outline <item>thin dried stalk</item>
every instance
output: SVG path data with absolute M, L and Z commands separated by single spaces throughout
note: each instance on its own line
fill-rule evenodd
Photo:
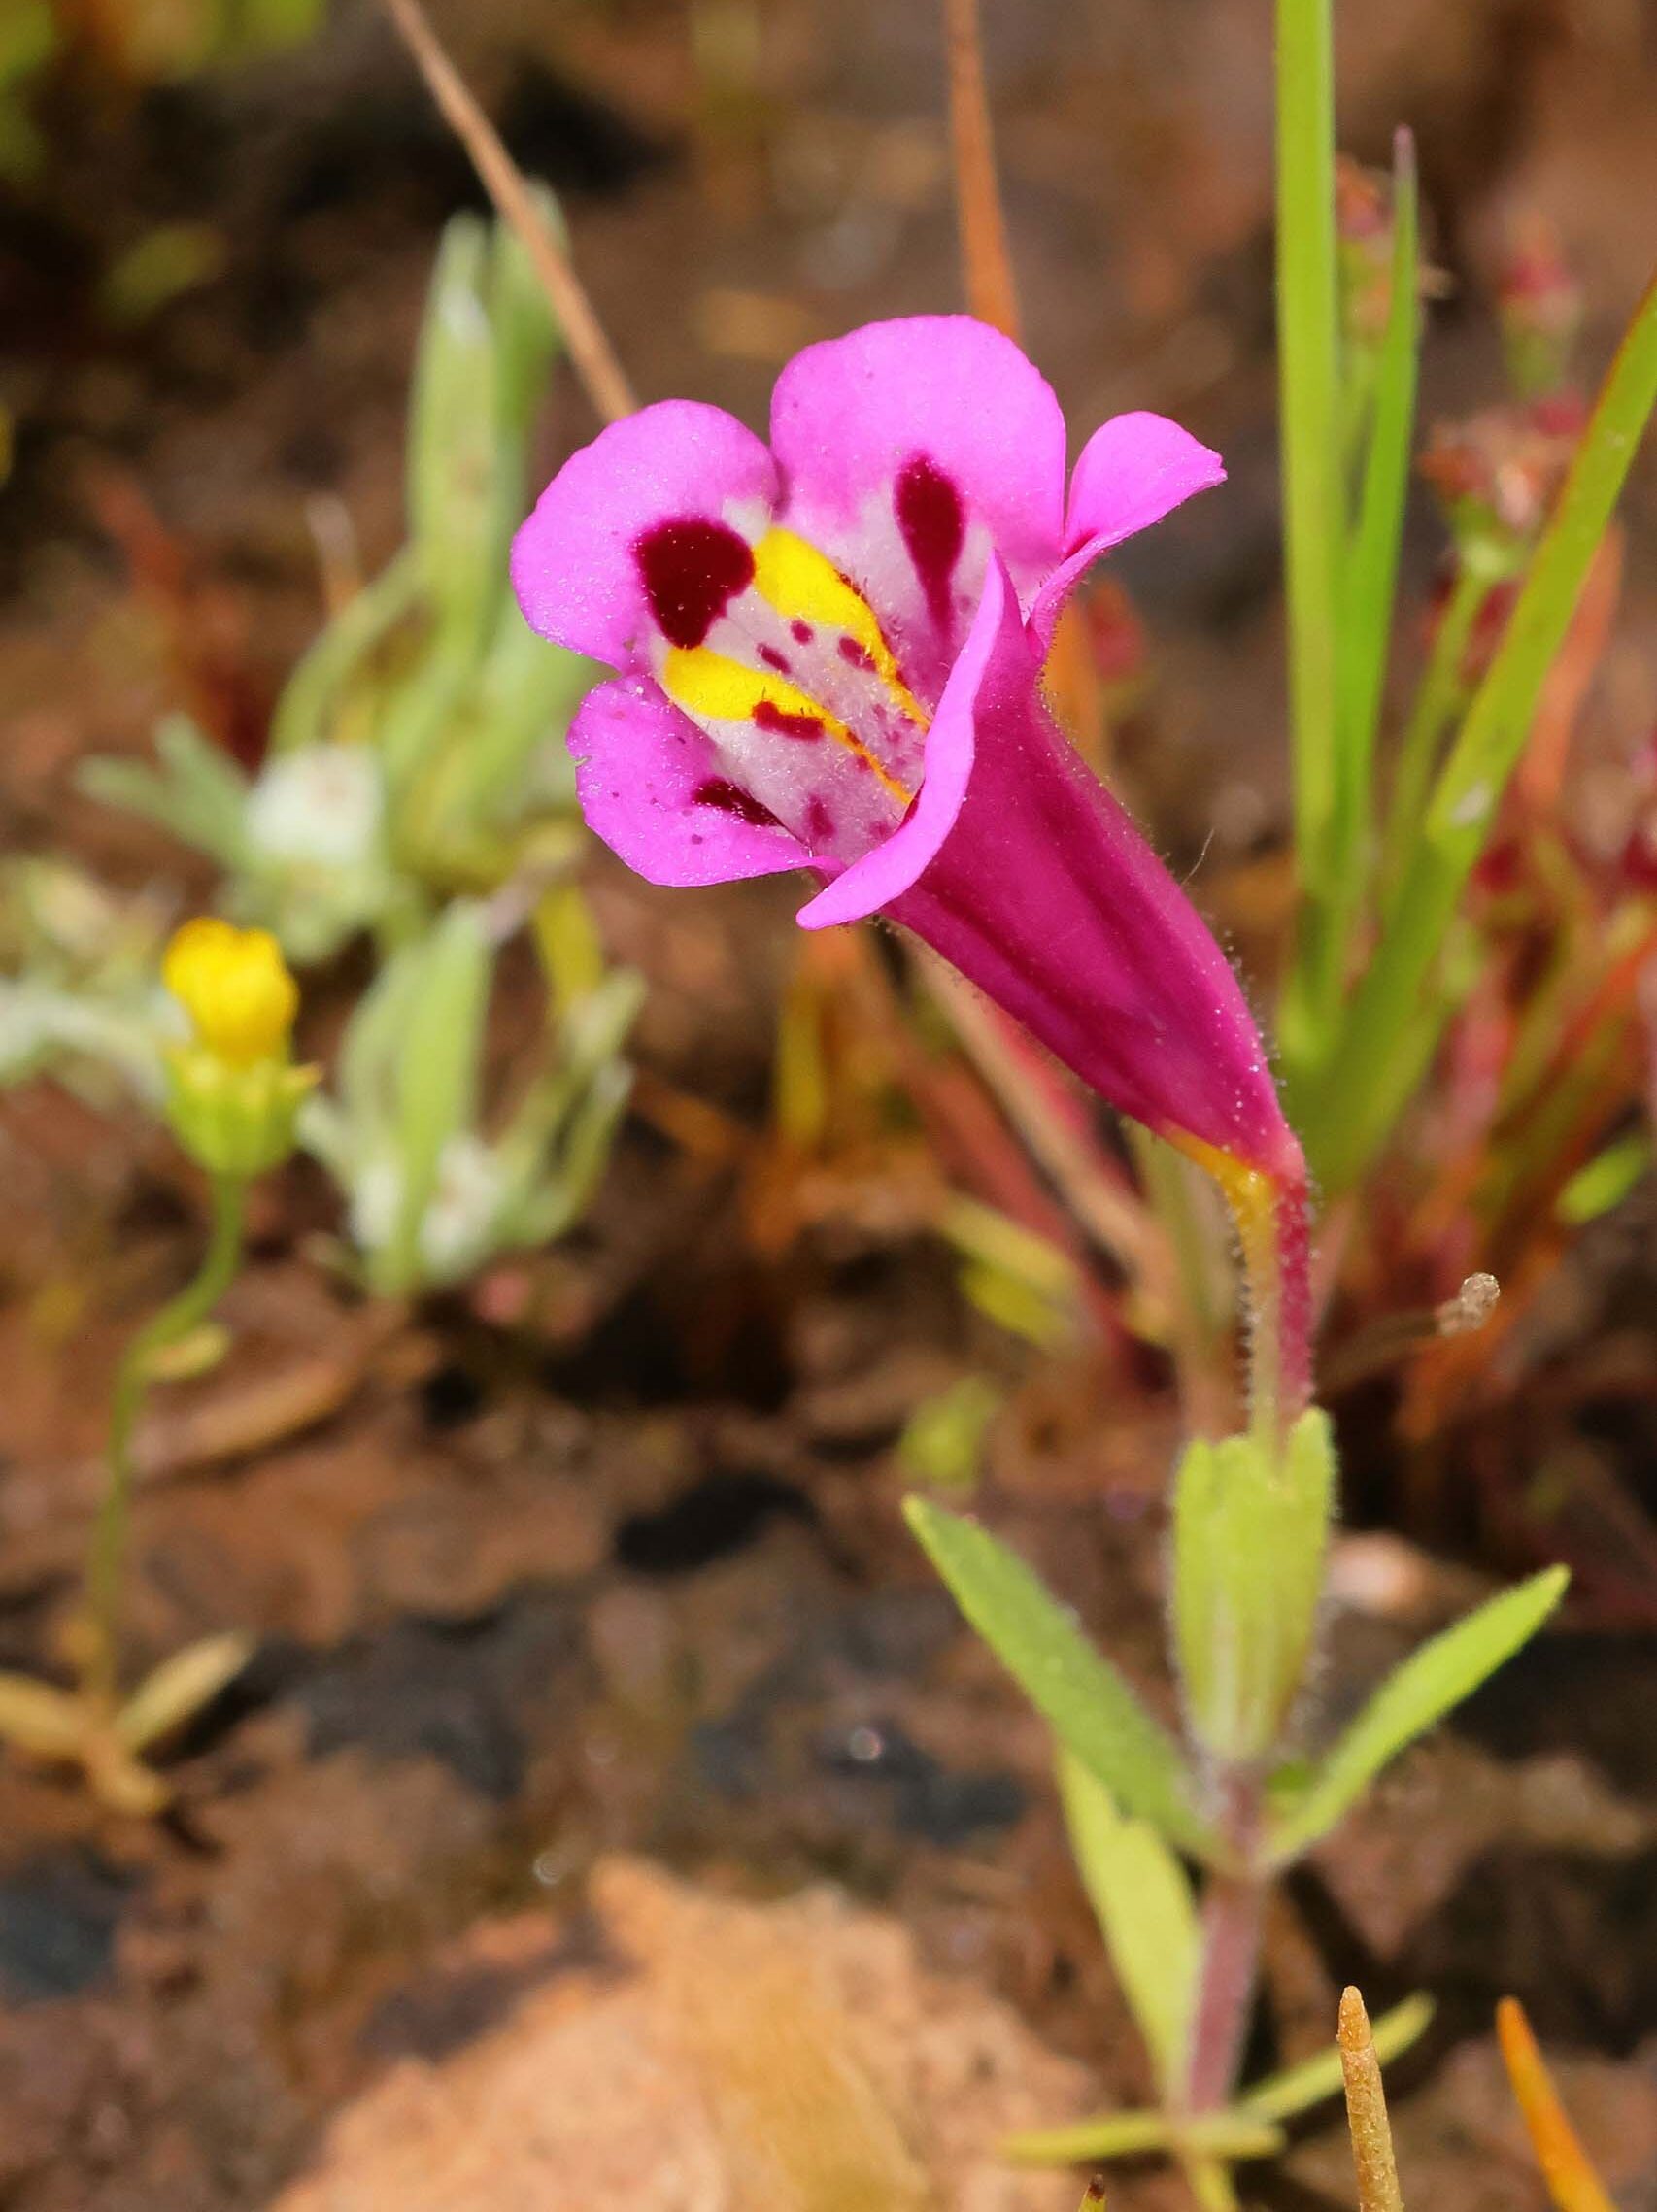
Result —
M 1015 338 L 1019 335 L 1019 309 L 998 185 L 985 81 L 977 0 L 943 0 L 952 142 L 964 286 L 970 313 Z
M 1508 2077 L 1551 2198 L 1561 2212 L 1615 2212 L 1611 2200 L 1579 2140 L 1555 2090 L 1521 2004 L 1509 1996 L 1499 2004 L 1496 2017 L 1499 2042 Z
M 1359 2212 L 1403 2212 L 1381 2073 L 1367 2011 L 1359 1991 L 1348 1986 L 1339 2004 L 1337 2036 L 1356 2175 Z
M 635 412 L 637 401 L 589 297 L 560 244 L 493 126 L 452 63 L 419 0 L 383 0 L 389 16 L 422 72 L 437 107 L 465 149 L 497 212 L 519 236 L 558 323 L 570 359 L 595 411 L 609 423 Z

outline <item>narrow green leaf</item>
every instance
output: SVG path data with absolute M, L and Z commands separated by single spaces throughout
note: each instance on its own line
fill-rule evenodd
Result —
M 1420 1648 L 1392 1674 L 1314 1773 L 1306 1787 L 1275 1826 L 1269 1855 L 1283 1864 L 1330 1830 L 1381 1769 L 1405 1746 L 1431 1728 L 1524 1645 L 1559 1604 L 1569 1581 L 1568 1569 L 1554 1566 L 1492 1599 Z
M 1335 122 L 1332 0 L 1276 0 L 1276 268 L 1278 362 L 1296 870 L 1302 900 L 1301 933 L 1280 1023 L 1282 1047 L 1291 1057 L 1309 1056 L 1338 991 L 1342 905 L 1347 895 L 1334 838 L 1343 781 L 1338 721 L 1345 521 L 1339 376 L 1339 310 L 1335 181 Z
M 1559 1193 L 1554 1210 L 1561 1221 L 1576 1227 L 1602 1217 L 1620 1203 L 1651 1168 L 1653 1156 L 1651 1138 L 1644 1129 L 1636 1129 L 1612 1141 L 1570 1179 Z
M 1146 1711 L 1121 1675 L 1097 1652 L 1027 1565 L 980 1526 L 923 1498 L 910 1497 L 903 1508 L 910 1526 L 967 1619 L 1042 1714 L 1065 1749 L 1112 1791 L 1129 1811 L 1150 1822 L 1183 1849 L 1201 1859 L 1213 1848 L 1213 1839 L 1193 1807 L 1186 1770 L 1175 1743 Z
M 1530 566 L 1505 632 L 1440 774 L 1378 948 L 1348 1004 L 1325 1074 L 1298 1099 L 1299 1123 L 1314 1170 L 1331 1197 L 1351 1187 L 1394 1126 L 1412 1089 L 1412 1068 L 1396 1051 L 1403 1030 L 1415 1021 L 1465 887 L 1530 731 L 1541 687 L 1566 636 L 1592 564 L 1657 401 L 1657 284 L 1655 280 L 1638 310 L 1606 378 L 1564 487 Z
M 1393 622 L 1415 413 L 1419 318 L 1419 213 L 1413 140 L 1405 129 L 1395 139 L 1393 202 L 1394 239 L 1388 321 L 1381 343 L 1369 444 L 1348 564 L 1343 580 L 1340 722 L 1341 772 L 1336 817 L 1336 858 L 1341 875 L 1355 887 L 1362 882 L 1365 841 L 1370 831 L 1373 759 Z
M 333 716 L 350 683 L 418 603 L 422 576 L 417 549 L 407 545 L 332 617 L 292 669 L 271 720 L 270 753 L 286 754 L 324 742 L 335 735 Z
M 1090 1769 L 1062 1749 L 1056 1769 L 1073 1855 L 1127 1999 L 1153 2058 L 1159 2089 L 1169 2097 L 1184 2077 L 1199 1961 L 1199 1926 L 1191 1885 L 1182 1863 L 1157 1829 L 1145 1821 L 1122 1816 L 1111 1793 Z
M 1343 2077 L 1338 2046 L 1333 2045 L 1299 2063 L 1275 2073 L 1243 2093 L 1237 2103 L 1238 2111 L 1268 2122 L 1282 2122 L 1341 2092 Z M 1430 2025 L 1435 2013 L 1434 1999 L 1423 1993 L 1415 1993 L 1373 2023 L 1372 2035 L 1377 2056 L 1383 2063 L 1390 2062 L 1416 2042 Z
M 1133 2111 L 1102 2114 L 1051 2129 L 1024 2131 L 1002 2139 L 998 2147 L 1003 2158 L 1020 2164 L 1064 2165 L 1167 2150 L 1193 2156 L 1232 2160 L 1269 2157 L 1283 2148 L 1286 2139 L 1280 2128 L 1238 2109 L 1186 2116 L 1157 2111 Z
M 103 756 L 85 761 L 77 778 L 82 788 L 100 803 L 130 812 L 163 828 L 179 841 L 197 847 L 231 871 L 245 858 L 244 816 L 249 786 L 236 764 L 185 715 L 165 716 L 154 733 L 158 766 Z

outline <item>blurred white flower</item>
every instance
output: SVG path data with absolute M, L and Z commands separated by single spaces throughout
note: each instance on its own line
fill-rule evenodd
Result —
M 384 814 L 384 793 L 379 761 L 367 747 L 324 744 L 275 756 L 263 769 L 247 799 L 246 833 L 258 854 L 268 860 L 348 871 L 359 870 L 376 860 Z

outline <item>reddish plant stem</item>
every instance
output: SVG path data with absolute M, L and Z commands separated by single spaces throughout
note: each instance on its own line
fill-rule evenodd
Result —
M 1185 2105 L 1193 2113 L 1216 2109 L 1231 2101 L 1240 2070 L 1256 1989 L 1268 1882 L 1249 1869 L 1261 1814 L 1260 1786 L 1252 1774 L 1234 1773 L 1226 1779 L 1227 1831 L 1237 1855 L 1237 1867 L 1210 1875 L 1202 1898 L 1199 1981 L 1187 2063 Z

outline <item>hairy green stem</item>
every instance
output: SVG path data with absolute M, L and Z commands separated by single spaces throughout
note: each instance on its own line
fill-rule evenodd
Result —
M 132 1340 L 121 1359 L 115 1386 L 108 1437 L 106 1484 L 91 1536 L 85 1575 L 85 1617 L 89 1642 L 85 1670 L 85 1689 L 104 1701 L 113 1701 L 118 1686 L 122 1583 L 130 1517 L 134 1435 L 156 1354 L 184 1338 L 208 1319 L 236 1275 L 244 1244 L 246 1181 L 236 1177 L 215 1177 L 212 1188 L 212 1225 L 208 1247 L 197 1274 Z

